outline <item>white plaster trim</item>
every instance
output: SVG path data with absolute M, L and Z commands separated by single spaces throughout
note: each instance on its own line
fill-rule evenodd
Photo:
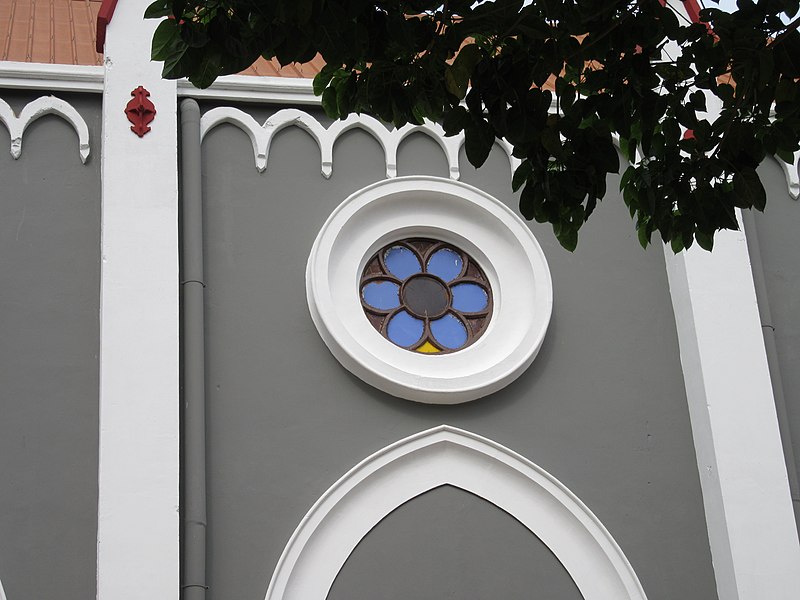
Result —
M 311 316 L 323 340 L 342 365 L 364 381 L 392 395 L 420 402 L 446 404 L 465 402 L 493 393 L 511 383 L 532 363 L 543 341 L 552 311 L 552 283 L 545 256 L 526 224 L 509 208 L 481 190 L 459 182 L 436 177 L 414 176 L 380 181 L 353 194 L 336 209 L 323 226 L 311 250 L 306 273 L 307 297 Z M 472 345 L 455 353 L 426 356 L 399 348 L 382 337 L 367 320 L 359 300 L 358 281 L 366 262 L 378 249 L 395 240 L 416 236 L 440 239 L 462 248 L 480 263 L 493 289 L 494 312 L 484 335 Z
M 2 584 L 2 581 L 0 581 L 0 600 L 7 600 Z
M 372 135 L 384 150 L 387 178 L 397 177 L 397 153 L 401 142 L 412 133 L 421 132 L 432 138 L 442 149 L 448 162 L 450 179 L 456 180 L 460 179 L 459 153 L 465 139 L 463 134 L 447 137 L 440 125 L 429 121 L 422 125 L 409 124 L 399 129 L 389 129 L 378 120 L 367 115 L 352 114 L 343 120 L 334 121 L 326 128 L 315 118 L 306 112 L 296 109 L 279 110 L 260 125 L 247 112 L 231 107 L 218 107 L 208 111 L 201 117 L 201 139 L 213 128 L 224 123 L 232 124 L 245 132 L 253 145 L 256 168 L 262 173 L 266 168 L 272 139 L 280 130 L 292 125 L 298 126 L 310 134 L 319 146 L 321 159 L 321 174 L 328 179 L 333 172 L 333 148 L 339 136 L 354 128 L 362 129 Z M 520 160 L 512 156 L 513 147 L 505 139 L 497 142 L 508 156 L 512 172 L 521 164 Z
M 150 0 L 126 0 L 117 4 L 114 18 L 108 26 L 105 48 L 106 67 L 103 100 L 100 328 L 100 402 L 97 540 L 97 600 L 178 600 L 180 595 L 179 516 L 179 334 L 177 104 L 176 81 L 161 79 L 161 65 L 150 60 L 150 44 L 157 21 L 141 19 Z M 124 111 L 134 89 L 144 85 L 158 112 L 149 132 L 141 138 L 132 132 Z
M 312 79 L 266 76 L 232 75 L 218 78 L 209 88 L 203 89 L 196 88 L 187 80 L 178 81 L 178 96 L 200 99 L 249 102 L 259 102 L 310 105 L 321 106 L 321 99 L 313 94 Z
M 665 246 L 667 271 L 677 327 L 681 359 L 719 599 L 730 600 L 795 600 L 800 589 L 800 552 L 783 453 L 745 235 L 740 224 L 740 231 L 721 231 L 716 234 L 713 254 L 694 248 L 676 255 Z
M 42 90 L 64 92 L 79 92 L 102 93 L 104 77 L 104 66 L 61 65 L 6 61 L 0 61 L 0 88 Z
M 80 161 L 85 163 L 90 153 L 88 128 L 82 116 L 67 102 L 53 96 L 42 96 L 26 104 L 17 117 L 11 108 L 4 100 L 0 99 L 0 122 L 4 123 L 9 131 L 11 142 L 10 152 L 14 159 L 18 159 L 22 151 L 23 136 L 26 129 L 32 122 L 43 116 L 50 114 L 59 116 L 69 123 L 78 134 Z
M 273 574 L 265 600 L 324 600 L 341 568 L 360 540 L 385 517 L 405 502 L 441 485 L 452 485 L 485 499 L 511 515 L 542 540 L 560 561 L 573 579 L 585 600 L 645 600 L 646 596 L 631 565 L 618 545 L 596 516 L 561 482 L 531 461 L 495 442 L 475 434 L 444 425 L 402 439 L 373 454 L 354 467 L 323 494 L 301 521 L 285 548 Z
M 794 163 L 785 163 L 782 159 L 775 157 L 775 159 L 784 171 L 790 196 L 797 201 L 800 197 L 800 151 L 794 153 Z

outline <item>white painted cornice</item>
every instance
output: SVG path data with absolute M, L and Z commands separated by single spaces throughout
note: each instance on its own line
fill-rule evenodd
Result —
M 178 80 L 178 92 L 179 96 L 213 100 L 227 101 L 295 104 L 321 106 L 321 99 L 313 94 L 312 79 L 263 76 L 231 75 L 220 77 L 207 89 L 199 89 L 195 87 L 187 80 Z
M 0 99 L 0 122 L 4 123 L 9 131 L 11 142 L 10 152 L 14 159 L 18 159 L 22 152 L 22 143 L 25 130 L 32 122 L 45 115 L 52 114 L 61 117 L 71 125 L 78 135 L 79 147 L 81 162 L 85 163 L 90 153 L 88 128 L 83 118 L 69 103 L 53 96 L 43 96 L 28 103 L 17 116 L 6 102 Z
M 0 61 L 0 88 L 38 90 L 65 92 L 77 92 L 102 93 L 104 78 L 104 66 L 66 65 L 46 64 L 22 62 Z

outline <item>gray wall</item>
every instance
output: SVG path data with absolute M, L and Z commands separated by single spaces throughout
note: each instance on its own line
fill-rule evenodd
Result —
M 459 406 L 428 406 L 393 398 L 349 375 L 330 354 L 311 323 L 305 299 L 304 269 L 310 248 L 323 221 L 348 194 L 385 177 L 384 155 L 377 142 L 361 131 L 348 132 L 336 144 L 333 177 L 321 178 L 318 146 L 296 127 L 283 130 L 272 144 L 266 173 L 256 172 L 249 138 L 234 126 L 224 125 L 209 132 L 203 144 L 206 244 L 208 437 L 209 443 L 209 600 L 261 598 L 283 547 L 307 510 L 334 481 L 364 457 L 405 436 L 445 423 L 484 435 L 524 455 L 560 479 L 600 517 L 632 562 L 651 600 L 710 600 L 716 596 L 673 317 L 661 247 L 640 250 L 627 211 L 616 193 L 618 177 L 608 182 L 612 195 L 598 208 L 573 255 L 561 249 L 547 226 L 531 225 L 546 253 L 554 279 L 554 314 L 541 352 L 529 370 L 515 383 L 487 398 Z M 485 166 L 477 172 L 462 158 L 463 179 L 516 208 L 507 158 L 497 147 Z M 399 156 L 399 174 L 448 174 L 440 149 L 429 139 L 417 134 L 403 143 Z M 392 577 L 392 561 L 383 562 L 376 574 L 358 549 L 340 575 L 349 587 Z M 441 506 L 421 498 L 397 516 L 410 539 L 422 536 Z M 437 582 L 452 597 L 471 598 L 468 579 Z M 505 534 L 483 540 L 485 555 L 503 555 L 509 541 Z M 396 519 L 394 514 L 363 541 L 373 550 L 393 537 L 381 531 Z M 551 561 L 550 577 L 559 581 L 563 574 Z M 246 107 L 261 123 L 269 113 Z M 513 588 L 497 591 L 494 597 L 512 597 Z M 536 545 L 534 535 L 522 533 L 530 538 L 519 547 Z M 350 596 L 356 600 L 374 598 L 367 593 Z
M 0 577 L 9 600 L 85 600 L 95 597 L 97 493 L 98 391 L 100 168 L 100 98 L 58 94 L 77 109 L 89 125 L 92 156 L 84 167 L 79 160 L 77 135 L 71 126 L 56 116 L 46 116 L 31 124 L 25 132 L 22 156 L 16 161 L 9 155 L 9 131 L 0 124 L 0 396 Z M 0 90 L 0 96 L 18 112 L 26 103 L 40 95 Z
M 449 598 L 461 600 L 519 599 L 560 600 L 584 600 L 582 595 L 563 566 L 544 544 L 511 516 L 481 498 L 450 486 L 442 486 L 424 494 L 401 506 L 379 523 L 357 546 L 341 570 L 328 596 L 328 600 L 368 599 L 373 600 L 441 600 Z M 458 582 L 459 593 L 453 594 L 452 582 Z
M 800 404 L 800 321 L 800 225 L 800 203 L 789 196 L 784 173 L 775 160 L 767 160 L 761 165 L 759 172 L 769 195 L 765 213 L 752 211 L 760 249 L 767 294 L 766 300 L 772 319 L 770 324 L 773 328 L 777 357 L 772 357 L 771 369 L 774 377 L 776 365 L 782 387 L 786 408 L 785 431 L 789 433 L 797 476 L 800 478 Z M 800 498 L 794 497 L 795 514 L 800 527 Z

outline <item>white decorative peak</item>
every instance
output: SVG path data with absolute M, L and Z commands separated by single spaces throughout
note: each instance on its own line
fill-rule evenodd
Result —
M 85 121 L 75 108 L 65 101 L 53 96 L 42 96 L 28 103 L 17 116 L 6 102 L 0 98 L 0 121 L 4 123 L 9 131 L 11 142 L 10 152 L 14 159 L 18 159 L 22 152 L 22 141 L 25 130 L 32 122 L 45 115 L 52 114 L 59 116 L 72 125 L 78 135 L 80 160 L 84 165 L 90 153 L 88 128 Z

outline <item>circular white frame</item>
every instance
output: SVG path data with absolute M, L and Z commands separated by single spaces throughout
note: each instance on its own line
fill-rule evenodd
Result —
M 467 184 L 437 177 L 413 176 L 381 181 L 355 192 L 336 208 L 321 229 L 313 245 L 306 270 L 307 299 L 312 319 L 328 348 L 344 367 L 366 382 L 394 396 L 425 403 L 454 404 L 474 400 L 497 391 L 515 380 L 532 362 L 542 344 L 552 314 L 552 281 L 544 254 L 525 222 L 498 200 Z M 474 344 L 457 352 L 439 355 L 414 353 L 395 346 L 374 329 L 364 314 L 357 290 L 366 261 L 381 247 L 407 237 L 429 237 L 451 243 L 463 249 L 479 263 L 492 286 L 494 309 L 487 329 Z

